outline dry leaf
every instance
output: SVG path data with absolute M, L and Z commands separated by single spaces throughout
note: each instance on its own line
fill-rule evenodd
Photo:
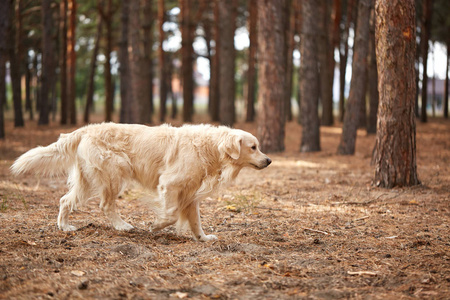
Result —
M 85 273 L 84 271 L 75 270 L 71 271 L 71 274 L 79 277 L 80 277 L 86 274 Z

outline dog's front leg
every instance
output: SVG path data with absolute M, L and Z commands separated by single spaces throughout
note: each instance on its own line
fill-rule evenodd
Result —
M 161 202 L 162 207 L 155 209 L 157 216 L 155 223 L 151 226 L 150 231 L 152 232 L 156 232 L 168 226 L 175 224 L 179 218 L 178 201 L 179 191 L 175 188 L 169 187 L 162 184 L 158 186 L 159 198 Z
M 191 203 L 184 211 L 185 216 L 188 221 L 193 234 L 197 240 L 204 242 L 217 240 L 218 238 L 214 235 L 205 235 L 201 225 L 200 215 L 199 208 L 199 204 L 196 200 L 195 202 Z

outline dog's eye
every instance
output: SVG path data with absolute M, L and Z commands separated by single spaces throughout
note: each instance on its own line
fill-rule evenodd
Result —
M 252 150 L 256 150 L 256 146 L 252 146 L 251 148 Z

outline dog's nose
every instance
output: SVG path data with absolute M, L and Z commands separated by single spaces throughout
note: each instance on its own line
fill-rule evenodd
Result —
M 267 165 L 267 166 L 271 164 L 272 160 L 269 158 L 266 159 Z

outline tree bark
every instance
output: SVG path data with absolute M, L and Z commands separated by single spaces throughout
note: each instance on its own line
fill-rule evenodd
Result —
M 41 87 L 41 102 L 39 118 L 38 125 L 45 125 L 49 124 L 49 98 L 51 83 L 53 79 L 52 73 L 54 69 L 53 60 L 52 31 L 53 27 L 51 7 L 51 0 L 42 0 L 42 11 L 41 9 L 42 16 L 43 35 L 42 42 L 42 53 L 43 51 L 42 60 Z
M 447 43 L 447 49 L 446 68 L 445 87 L 444 86 L 443 113 L 445 119 L 449 118 L 448 117 L 449 103 L 449 75 L 450 55 L 450 38 L 449 41 Z
M 249 38 L 250 42 L 249 49 L 248 65 L 247 78 L 247 90 L 246 113 L 246 122 L 253 122 L 255 117 L 255 108 L 256 86 L 256 65 L 257 61 L 256 55 L 258 47 L 257 25 L 258 19 L 258 15 L 257 0 L 251 0 L 248 2 L 249 8 Z
M 376 0 L 376 43 L 377 61 L 379 73 L 379 81 L 378 86 L 380 93 L 379 113 L 376 146 L 376 166 L 374 183 L 378 186 L 389 188 L 396 186 L 409 186 L 419 184 L 416 162 L 416 140 L 414 108 L 415 86 L 415 51 L 416 43 L 415 14 L 414 0 Z
M 328 5 L 329 1 L 327 0 L 321 0 L 318 11 L 319 11 L 319 30 L 320 34 L 318 40 L 319 75 L 320 79 L 320 98 L 322 106 L 322 113 L 321 124 L 325 126 L 331 126 L 333 123 L 333 114 L 332 85 L 332 77 L 329 73 L 334 69 L 331 67 L 330 52 L 331 51 L 329 34 L 330 22 L 330 13 Z
M 320 136 L 318 111 L 319 89 L 319 80 L 317 50 L 317 43 L 318 29 L 316 19 L 318 14 L 316 1 L 310 0 L 304 0 L 302 6 L 302 25 L 300 51 L 301 55 L 300 73 L 301 111 L 302 136 L 300 150 L 302 152 L 320 151 Z
M 376 11 L 372 10 L 371 15 L 370 33 L 369 50 L 369 66 L 368 75 L 369 97 L 369 118 L 367 130 L 368 134 L 376 134 L 377 116 L 379 99 L 378 84 L 378 78 L 376 57 L 375 36 L 375 12 Z
M 285 27 L 285 31 L 286 57 L 286 66 L 285 70 L 286 74 L 285 102 L 285 115 L 286 121 L 292 121 L 293 118 L 291 101 L 292 97 L 293 75 L 294 64 L 293 63 L 293 54 L 295 42 L 295 32 L 296 22 L 295 18 L 296 0 L 288 0 L 285 6 L 285 14 L 286 18 Z
M 141 35 L 141 42 L 144 52 L 141 58 L 142 63 L 140 66 L 140 71 L 143 81 L 143 92 L 141 116 L 141 121 L 148 124 L 152 123 L 153 105 L 153 59 L 152 61 L 153 53 L 153 40 L 154 42 L 153 26 L 155 15 L 153 12 L 153 0 L 141 0 L 142 9 L 142 13 L 140 20 L 143 35 Z
M 213 32 L 215 44 L 214 50 L 214 54 L 212 57 L 212 62 L 210 76 L 210 88 L 211 92 L 210 95 L 209 110 L 211 117 L 211 121 L 216 122 L 220 120 L 219 114 L 220 102 L 219 92 L 220 92 L 219 80 L 220 66 L 220 44 L 219 19 L 219 0 L 215 0 L 213 4 L 214 6 L 213 10 L 214 12 L 214 21 Z
M 219 79 L 220 107 L 220 121 L 222 125 L 232 126 L 235 121 L 235 82 L 234 78 L 235 74 L 235 57 L 234 36 L 236 25 L 236 0 L 231 0 L 229 1 L 219 1 L 219 23 L 220 41 L 219 48 L 220 55 L 219 59 L 220 63 Z
M 11 1 L 0 1 L 0 139 L 5 139 L 4 120 L 4 107 L 6 103 L 6 64 L 8 57 L 8 32 L 10 20 Z
M 68 5 L 67 0 L 61 0 L 60 5 L 60 25 L 61 43 L 60 65 L 60 89 L 61 93 L 60 118 L 60 124 L 67 124 L 68 110 L 67 87 L 67 51 L 68 47 L 67 42 L 67 13 Z
M 180 0 L 180 5 L 182 44 L 181 52 L 182 60 L 182 74 L 183 96 L 183 122 L 192 122 L 193 112 L 194 91 L 193 68 L 193 38 L 191 14 L 191 7 L 192 5 L 191 0 Z
M 348 0 L 347 5 L 346 19 L 345 24 L 345 28 L 342 34 L 342 40 L 340 52 L 340 86 L 339 109 L 339 119 L 342 123 L 344 121 L 345 109 L 345 98 L 346 76 L 346 70 L 347 66 L 349 45 L 348 44 L 349 32 L 353 17 L 354 5 L 355 0 Z
M 431 28 L 432 6 L 432 0 L 423 0 L 423 16 L 421 32 L 421 38 L 420 45 L 421 49 L 420 51 L 422 56 L 423 72 L 421 100 L 422 100 L 420 120 L 423 122 L 427 122 L 427 93 L 428 77 L 427 72 L 428 56 L 429 44 L 428 44 L 430 36 Z
M 75 76 L 76 70 L 76 59 L 75 42 L 76 20 L 76 9 L 77 5 L 76 0 L 68 0 L 69 24 L 67 34 L 68 43 L 67 46 L 67 67 L 68 79 L 67 83 L 68 89 L 68 105 L 70 124 L 77 124 L 76 103 L 76 80 Z
M 165 9 L 164 0 L 158 0 L 158 10 L 159 32 L 159 80 L 160 84 L 159 88 L 160 106 L 160 122 L 164 122 L 166 117 L 166 111 L 167 93 L 167 76 L 165 52 L 163 46 L 165 39 L 165 33 L 163 29 L 163 25 L 165 21 L 166 17 L 165 18 L 166 13 Z
M 101 10 L 103 9 L 103 1 L 99 1 L 99 13 L 97 27 L 97 31 L 93 49 L 92 54 L 90 65 L 90 70 L 88 82 L 88 87 L 87 92 L 85 109 L 84 114 L 84 122 L 89 124 L 91 109 L 92 111 L 93 102 L 95 87 L 95 75 L 100 42 L 102 31 L 103 18 Z
M 258 138 L 263 152 L 279 152 L 284 150 L 285 125 L 286 85 L 287 87 L 286 72 L 286 45 L 285 41 L 286 37 L 284 31 L 285 28 L 286 0 L 275 1 L 265 0 L 259 0 L 258 3 L 258 46 L 259 72 L 258 77 L 258 84 L 259 88 L 258 99 L 259 104 L 258 109 Z
M 105 97 L 105 121 L 108 122 L 112 120 L 112 114 L 114 109 L 113 104 L 113 87 L 111 69 L 111 62 L 110 64 L 111 56 L 111 52 L 113 51 L 112 40 L 112 21 L 113 17 L 112 4 L 112 0 L 107 0 L 106 5 L 106 12 L 102 14 L 103 22 L 105 23 L 106 33 L 105 38 L 106 36 L 105 57 L 104 71 Z
M 132 91 L 130 85 L 130 73 L 129 69 L 130 61 L 129 63 L 128 44 L 129 10 L 130 1 L 122 1 L 121 20 L 121 37 L 119 53 L 119 59 L 120 65 L 119 69 L 120 75 L 120 90 L 121 98 L 120 121 L 122 123 L 132 123 L 132 118 L 136 113 L 132 111 L 134 109 L 133 104 L 133 98 Z
M 342 134 L 337 153 L 345 155 L 353 155 L 355 151 L 356 138 L 358 125 L 362 102 L 365 101 L 365 87 L 367 79 L 367 58 L 369 39 L 369 29 L 370 9 L 372 0 L 359 0 L 357 25 L 355 37 L 355 42 L 352 67 L 352 77 L 349 98 L 347 102 Z

